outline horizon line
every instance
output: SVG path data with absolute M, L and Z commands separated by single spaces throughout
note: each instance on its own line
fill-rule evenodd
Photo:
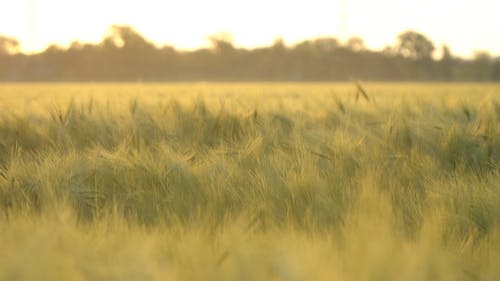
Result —
M 190 52 L 207 49 L 211 49 L 209 37 L 225 34 L 231 37 L 229 41 L 235 49 L 246 50 L 253 50 L 261 48 L 271 47 L 279 40 L 288 48 L 292 47 L 304 42 L 313 41 L 320 39 L 335 39 L 339 44 L 339 46 L 345 47 L 351 39 L 361 39 L 366 51 L 381 52 L 386 48 L 393 48 L 397 39 L 397 35 L 393 43 L 385 43 L 383 47 L 375 48 L 371 46 L 367 46 L 363 37 L 355 35 L 346 36 L 343 40 L 340 35 L 327 34 L 295 40 L 288 42 L 284 36 L 276 35 L 272 41 L 268 43 L 254 44 L 238 44 L 235 39 L 237 37 L 234 33 L 225 31 L 217 31 L 209 33 L 203 36 L 207 44 L 201 44 L 195 47 L 183 47 L 171 42 L 163 42 L 151 39 L 131 24 L 112 24 L 102 36 L 97 40 L 90 40 L 74 39 L 69 42 L 52 42 L 48 43 L 42 48 L 34 50 L 30 50 L 24 47 L 23 42 L 14 36 L 4 34 L 0 34 L 0 37 L 8 38 L 16 40 L 19 44 L 19 50 L 18 54 L 21 54 L 30 56 L 45 53 L 51 46 L 59 47 L 63 50 L 69 50 L 72 44 L 78 43 L 84 45 L 89 45 L 96 46 L 103 42 L 113 27 L 127 27 L 132 29 L 146 41 L 159 49 L 171 46 L 174 50 L 184 52 Z M 464 59 L 472 59 L 476 53 L 488 53 L 493 59 L 500 58 L 500 54 L 494 53 L 489 50 L 479 48 L 475 48 L 470 55 L 457 54 L 453 52 L 453 47 L 449 44 L 437 44 L 424 33 L 416 29 L 404 29 L 397 34 L 400 34 L 407 31 L 414 31 L 423 35 L 433 43 L 435 48 L 434 53 L 440 54 L 433 58 L 440 57 L 443 47 L 448 47 L 454 57 Z

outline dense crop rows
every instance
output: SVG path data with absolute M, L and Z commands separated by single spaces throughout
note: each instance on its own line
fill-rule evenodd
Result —
M 455 85 L 367 84 L 362 90 L 351 84 L 210 84 L 146 85 L 121 84 L 117 85 L 2 85 L 0 91 L 0 280 L 389 280 L 495 280 L 500 278 L 500 164 L 500 87 L 496 85 Z

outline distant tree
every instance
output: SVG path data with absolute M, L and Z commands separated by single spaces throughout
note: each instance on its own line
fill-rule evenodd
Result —
M 385 45 L 381 52 L 382 54 L 383 55 L 389 57 L 393 57 L 397 55 L 398 54 L 398 50 L 394 47 L 389 45 Z
M 76 41 L 72 41 L 70 45 L 69 50 L 74 51 L 80 51 L 84 49 L 84 44 L 83 44 L 80 42 Z
M 282 53 L 286 52 L 287 47 L 286 46 L 284 41 L 283 38 L 279 37 L 275 39 L 271 48 L 276 53 L 282 54 Z
M 475 51 L 474 54 L 474 61 L 488 63 L 486 62 L 490 62 L 492 58 L 490 54 L 486 51 Z
M 363 39 L 358 37 L 353 37 L 349 39 L 346 44 L 346 47 L 352 51 L 357 52 L 365 50 L 365 47 Z
M 428 38 L 421 34 L 417 32 L 413 31 L 407 31 L 402 33 L 398 37 L 398 52 L 403 56 L 415 60 L 429 60 L 432 58 L 432 54 L 434 50 L 434 46 L 432 42 Z
M 104 40 L 104 45 L 108 46 L 113 45 L 119 48 L 138 48 L 153 49 L 156 47 L 152 43 L 148 42 L 143 36 L 132 28 L 133 27 L 125 26 L 113 25 L 110 29 L 107 36 Z
M 18 41 L 15 39 L 7 37 L 1 36 L 0 37 L 0 55 L 8 55 L 13 54 L 19 52 L 20 45 Z
M 470 80 L 481 81 L 500 80 L 500 58 L 492 58 L 487 52 L 476 52 L 474 59 L 461 59 L 453 56 L 447 46 L 442 47 L 442 57 L 436 61 L 432 59 L 434 44 L 423 35 L 413 31 L 408 31 L 399 35 L 398 44 L 380 51 L 368 50 L 360 38 L 352 38 L 344 44 L 330 37 L 305 40 L 288 47 L 282 39 L 277 39 L 272 45 L 251 49 L 234 48 L 233 37 L 230 33 L 217 33 L 209 37 L 212 47 L 189 51 L 179 51 L 169 46 L 157 47 L 131 27 L 116 25 L 111 27 L 102 42 L 96 44 L 73 42 L 69 48 L 53 46 L 40 53 L 29 55 L 20 53 L 19 43 L 14 39 L 0 36 L 0 81 L 139 81 L 206 80 L 333 80 L 341 81 L 356 77 L 362 80 Z
M 442 48 L 442 54 L 438 64 L 439 70 L 439 74 L 441 79 L 448 81 L 453 79 L 453 60 L 454 60 L 449 47 L 447 45 L 443 45 Z
M 488 52 L 484 51 L 475 51 L 474 55 L 473 66 L 473 76 L 474 80 L 481 81 L 483 81 L 490 80 L 492 75 L 492 58 L 490 54 Z
M 317 50 L 322 53 L 332 53 L 337 50 L 340 46 L 340 45 L 337 39 L 333 38 L 319 38 L 314 40 L 314 44 Z
M 444 45 L 443 44 L 442 49 L 441 61 L 451 61 L 453 58 L 450 48 L 446 45 Z
M 492 80 L 496 81 L 500 81 L 500 57 L 498 57 L 493 61 L 492 66 L 492 75 L 491 73 Z
M 234 46 L 233 45 L 234 38 L 232 34 L 225 32 L 221 32 L 208 36 L 208 39 L 212 45 L 212 48 L 218 53 L 225 53 L 230 52 L 235 50 Z
M 19 52 L 19 44 L 17 40 L 8 37 L 0 36 L 0 80 L 7 79 L 17 80 L 17 70 L 20 64 L 15 61 L 16 59 L 14 55 Z

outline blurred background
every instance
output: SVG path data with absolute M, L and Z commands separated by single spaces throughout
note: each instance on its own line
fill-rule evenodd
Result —
M 406 1 L 387 0 L 375 1 L 362 0 L 308 1 L 232 1 L 226 0 L 204 1 L 191 0 L 181 1 L 105 1 L 19 0 L 0 2 L 0 81 L 194 81 L 203 80 L 226 81 L 343 81 L 353 79 L 376 81 L 499 81 L 500 75 L 500 24 L 495 24 L 500 3 L 491 0 L 465 1 L 436 0 Z

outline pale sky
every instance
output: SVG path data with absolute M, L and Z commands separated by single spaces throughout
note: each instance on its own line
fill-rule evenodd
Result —
M 207 45 L 206 36 L 219 32 L 228 32 L 234 34 L 235 46 L 252 47 L 272 44 L 276 37 L 282 37 L 289 45 L 301 40 L 322 36 L 331 36 L 344 39 L 353 36 L 362 37 L 369 48 L 380 49 L 389 44 L 393 45 L 399 32 L 410 29 L 421 32 L 429 37 L 439 49 L 442 44 L 449 44 L 454 54 L 470 57 L 476 50 L 485 50 L 495 55 L 500 55 L 500 0 L 382 0 L 378 1 L 364 0 L 223 0 L 144 0 L 138 1 L 116 0 L 0 0 L 0 34 L 17 38 L 25 51 L 41 51 L 53 42 L 66 47 L 71 41 L 100 42 L 112 24 L 124 24 L 132 26 L 147 38 L 159 45 L 168 44 L 181 49 L 191 49 Z

